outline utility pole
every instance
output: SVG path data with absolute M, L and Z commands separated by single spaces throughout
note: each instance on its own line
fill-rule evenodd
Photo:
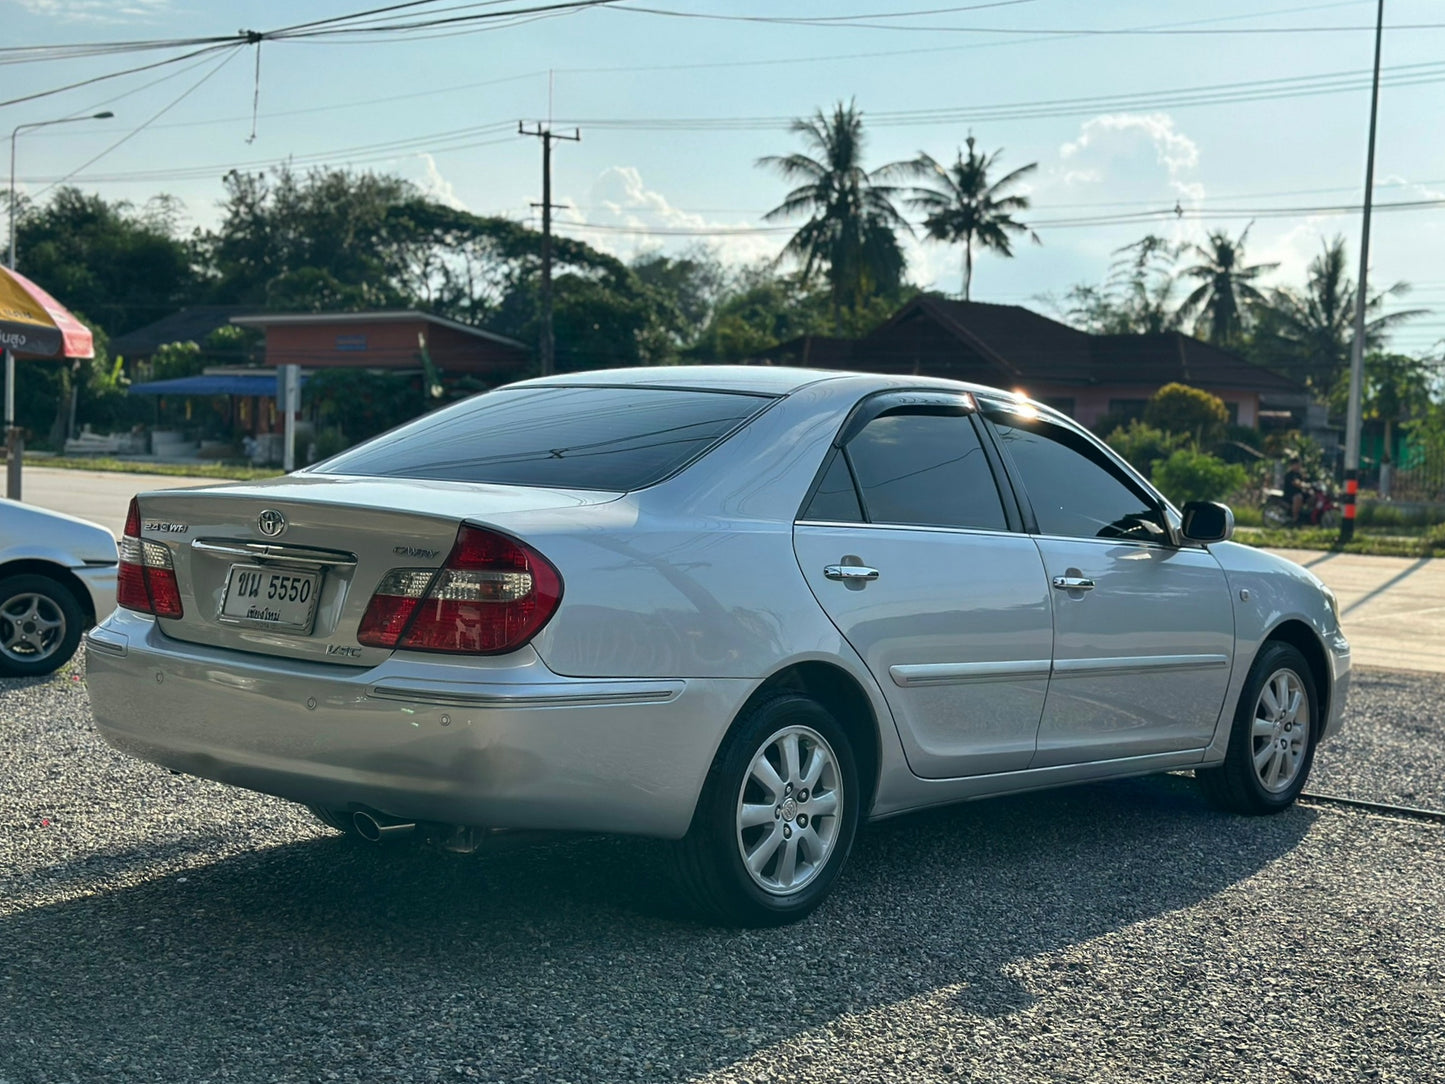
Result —
M 543 144 L 543 196 L 541 204 L 543 228 L 542 251 L 542 311 L 540 343 L 541 376 L 553 375 L 555 368 L 555 342 L 553 326 L 551 212 L 554 206 L 551 197 L 551 150 L 554 139 L 580 142 L 580 130 L 575 129 L 572 135 L 559 134 L 539 123 L 530 132 L 519 120 L 518 133 L 540 138 Z
M 1359 274 L 1356 287 L 1357 292 L 1348 399 L 1345 465 L 1346 489 L 1344 516 L 1341 523 L 1340 541 L 1347 544 L 1354 536 L 1359 470 L 1362 411 L 1363 368 L 1367 298 L 1367 279 L 1373 188 L 1374 166 L 1384 10 L 1384 0 L 1378 0 L 1371 106 L 1367 147 L 1367 159 Z

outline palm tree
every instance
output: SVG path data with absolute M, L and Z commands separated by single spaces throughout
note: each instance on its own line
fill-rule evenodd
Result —
M 1253 283 L 1256 279 L 1277 267 L 1277 263 L 1246 265 L 1244 255 L 1245 242 L 1251 226 L 1247 226 L 1237 240 L 1231 240 L 1224 231 L 1211 231 L 1206 246 L 1191 245 L 1189 250 L 1202 262 L 1183 270 L 1182 276 L 1199 280 L 1200 284 L 1180 305 L 1179 316 L 1186 320 L 1197 315 L 1196 332 L 1200 324 L 1207 326 L 1207 340 L 1217 345 L 1228 345 L 1237 341 L 1244 330 L 1245 313 L 1250 306 L 1265 304 L 1265 297 Z
M 1344 238 L 1338 236 L 1325 244 L 1307 269 L 1306 285 L 1302 294 L 1284 287 L 1271 292 L 1266 308 L 1261 309 L 1256 346 L 1266 364 L 1316 388 L 1321 394 L 1328 394 L 1350 365 L 1357 290 L 1348 273 Z M 1390 329 L 1428 310 L 1414 309 L 1384 314 L 1386 299 L 1408 293 L 1408 285 L 1399 281 L 1368 300 L 1366 307 L 1365 349 L 1378 350 Z
M 906 205 L 925 214 L 924 229 L 928 238 L 948 243 L 964 244 L 963 299 L 970 300 L 975 244 L 1012 258 L 1010 235 L 1026 234 L 1035 244 L 1042 243 L 1036 234 L 1012 215 L 1030 208 L 1028 196 L 1003 194 L 1038 166 L 1036 162 L 1019 168 L 992 182 L 988 176 L 1003 150 L 987 155 L 977 152 L 972 134 L 967 137 L 967 154 L 960 150 L 954 164 L 946 168 L 924 151 L 904 168 L 912 176 L 927 180 L 927 186 L 914 188 Z
M 809 152 L 759 158 L 757 165 L 776 169 L 786 180 L 803 182 L 786 195 L 783 202 L 764 216 L 766 221 L 779 221 L 805 214 L 811 216 L 786 244 L 782 255 L 800 261 L 806 278 L 821 268 L 829 282 L 835 326 L 841 330 L 843 308 L 856 309 L 874 294 L 892 292 L 900 286 L 906 262 L 897 235 L 897 230 L 912 231 L 892 202 L 899 190 L 881 183 L 898 169 L 897 163 L 868 172 L 862 164 L 865 139 L 861 113 L 853 103 L 837 103 L 830 118 L 818 109 L 811 118 L 793 120 L 789 131 L 803 137 Z

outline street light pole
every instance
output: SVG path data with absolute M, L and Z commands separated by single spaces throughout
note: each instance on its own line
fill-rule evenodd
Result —
M 12 270 L 16 270 L 17 209 L 16 204 L 16 140 L 21 131 L 92 119 L 108 119 L 114 116 L 114 112 L 106 110 L 92 115 L 63 118 L 17 125 L 12 131 L 10 138 L 10 164 L 8 208 L 9 214 L 9 237 L 7 266 Z
M 1341 524 L 1340 541 L 1347 544 L 1354 536 L 1358 486 L 1362 416 L 1363 364 L 1365 346 L 1368 266 L 1377 116 L 1384 9 L 1384 0 L 1378 0 L 1371 107 L 1368 133 L 1366 174 L 1359 275 L 1356 286 L 1356 305 L 1348 396 L 1345 464 L 1346 492 L 1344 514 Z
M 7 348 L 4 352 L 5 385 L 4 419 L 7 465 L 6 496 L 17 501 L 21 496 L 21 471 L 23 455 L 23 445 L 15 420 L 15 388 L 16 378 L 14 353 Z M 10 138 L 10 163 L 8 197 L 8 221 L 9 230 L 7 266 L 13 271 L 17 268 L 16 142 L 20 131 L 91 119 L 108 119 L 115 115 L 108 110 L 91 115 L 65 118 L 17 125 L 12 131 Z

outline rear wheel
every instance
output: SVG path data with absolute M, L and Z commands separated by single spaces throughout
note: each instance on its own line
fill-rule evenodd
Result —
M 1302 654 L 1290 644 L 1271 642 L 1264 646 L 1251 668 L 1237 708 L 1224 764 L 1195 772 L 1206 797 L 1216 806 L 1233 813 L 1263 814 L 1279 812 L 1292 804 L 1306 783 L 1314 755 L 1314 739 L 1318 729 L 1318 706 L 1311 672 Z
M 784 695 L 761 704 L 738 721 L 721 750 L 706 781 L 691 828 L 676 850 L 681 883 L 701 911 L 730 924 L 753 926 L 779 925 L 802 918 L 821 903 L 847 859 L 860 815 L 856 765 L 848 738 L 840 724 L 818 703 L 801 695 Z
M 1263 521 L 1267 527 L 1280 528 L 1290 525 L 1292 521 L 1291 508 L 1288 504 L 1277 501 L 1271 501 L 1264 505 L 1261 512 Z
M 47 575 L 24 574 L 0 579 L 0 674 L 11 676 L 36 676 L 53 672 L 70 659 L 77 649 L 84 623 L 81 605 L 69 588 Z

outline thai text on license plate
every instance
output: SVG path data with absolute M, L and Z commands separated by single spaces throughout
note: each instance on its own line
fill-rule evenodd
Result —
M 222 621 L 294 631 L 308 632 L 311 627 L 320 586 L 321 573 L 274 569 L 248 565 L 233 565 L 230 569 L 220 616 Z

